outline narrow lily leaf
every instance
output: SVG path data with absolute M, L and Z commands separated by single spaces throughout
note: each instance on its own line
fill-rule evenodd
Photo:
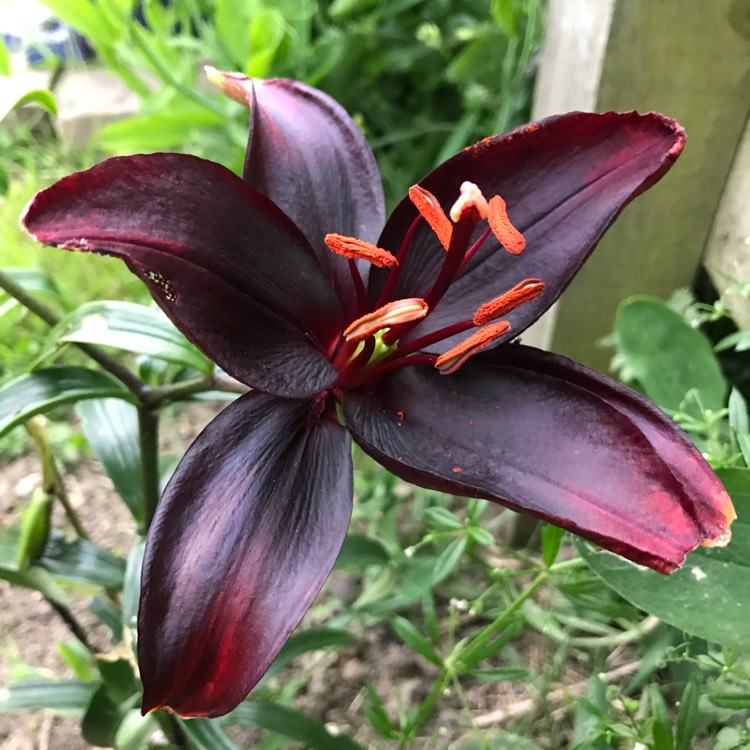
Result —
M 323 267 L 302 233 L 276 205 L 227 169 L 212 162 L 183 154 L 151 154 L 111 158 L 87 170 L 64 178 L 34 197 L 21 220 L 27 230 L 40 242 L 65 249 L 108 254 L 122 258 L 145 283 L 160 306 L 188 338 L 224 370 L 243 383 L 286 397 L 310 397 L 331 385 L 337 376 L 325 353 L 342 328 L 342 309 Z
M 262 676 L 318 592 L 334 564 L 348 527 L 352 500 L 352 474 L 349 436 L 336 421 L 324 415 L 316 419 L 311 402 L 280 399 L 254 391 L 234 402 L 214 419 L 189 449 L 165 490 L 149 533 L 143 571 L 138 633 L 139 660 L 144 687 L 144 711 L 168 705 L 183 716 L 219 716 L 237 705 Z
M 82 305 L 63 319 L 50 335 L 61 342 L 85 343 L 111 347 L 150 356 L 210 374 L 214 368 L 213 364 L 192 345 L 159 310 L 131 302 L 103 301 L 93 301 Z
M 724 469 L 717 472 L 729 491 L 739 515 L 733 526 L 733 542 L 729 547 L 717 549 L 697 549 L 688 559 L 684 567 L 669 577 L 664 577 L 630 563 L 607 552 L 596 550 L 581 542 L 577 546 L 588 563 L 606 583 L 632 604 L 689 633 L 743 651 L 750 649 L 750 628 L 745 603 L 750 599 L 750 469 Z
M 615 329 L 620 351 L 648 397 L 664 408 L 674 411 L 680 409 L 689 391 L 696 390 L 701 408 L 696 416 L 701 417 L 703 409 L 717 411 L 724 407 L 727 386 L 719 364 L 708 340 L 701 332 L 691 327 L 680 315 L 658 299 L 647 297 L 632 297 L 618 307 Z M 690 404 L 692 413 L 696 404 Z
M 112 747 L 118 729 L 127 709 L 114 698 L 106 685 L 102 684 L 94 692 L 81 722 L 81 734 L 89 745 L 104 747 Z
M 0 713 L 27 711 L 36 711 L 44 709 L 65 712 L 83 712 L 89 703 L 98 683 L 78 680 L 30 680 L 13 683 L 0 690 Z
M 689 550 L 701 543 L 722 537 L 734 515 L 727 493 L 685 434 L 655 406 L 620 384 L 561 357 L 521 346 L 510 346 L 477 357 L 448 378 L 431 368 L 408 368 L 386 378 L 365 395 L 353 391 L 345 395 L 344 416 L 358 445 L 399 477 L 429 488 L 472 497 L 483 497 L 536 516 L 591 539 L 612 550 L 665 572 L 677 568 Z
M 680 700 L 680 707 L 675 730 L 675 750 L 690 750 L 690 746 L 698 724 L 699 716 L 700 689 L 693 673 L 687 682 L 683 690 Z
M 21 268 L 9 268 L 5 267 L 2 271 L 27 291 L 34 293 L 44 293 L 57 296 L 60 296 L 60 290 L 53 278 L 47 274 L 37 269 Z
M 120 608 L 109 599 L 102 596 L 97 596 L 92 599 L 89 605 L 89 609 L 94 616 L 110 630 L 111 634 L 110 642 L 114 645 L 118 643 L 122 640 L 122 616 Z
M 0 37 L 0 76 L 10 76 L 11 71 L 10 56 L 7 46 L 4 39 Z
M 122 588 L 125 571 L 125 561 L 121 558 L 87 540 L 79 539 L 69 543 L 59 534 L 54 533 L 38 563 L 55 576 L 64 579 L 117 590 Z
M 136 521 L 141 523 L 143 510 L 142 495 L 141 461 L 139 443 L 139 426 L 136 406 L 119 399 L 92 399 L 77 403 L 76 410 L 82 421 L 83 433 Z
M 61 405 L 86 399 L 114 397 L 134 401 L 134 396 L 112 378 L 97 371 L 79 367 L 61 366 L 39 370 L 10 382 L 0 390 L 0 436 L 36 414 L 45 413 Z
M 51 114 L 57 115 L 57 105 L 54 95 L 48 89 L 39 89 L 32 89 L 20 94 L 14 99 L 11 97 L 5 100 L 0 106 L 0 122 L 12 111 L 24 105 L 33 103 L 38 105 Z
M 580 112 L 551 117 L 481 141 L 440 165 L 418 184 L 435 195 L 446 214 L 458 197 L 464 180 L 475 182 L 488 200 L 498 194 L 506 202 L 510 221 L 526 237 L 526 249 L 519 255 L 510 255 L 491 234 L 441 301 L 438 307 L 405 337 L 405 341 L 471 318 L 479 306 L 514 286 L 522 278 L 537 278 L 545 283 L 543 294 L 506 316 L 512 327 L 506 338 L 521 334 L 562 292 L 624 206 L 663 176 L 682 150 L 686 135 L 676 122 L 659 114 L 617 113 L 593 114 Z M 397 298 L 422 297 L 434 282 L 439 268 L 440 244 L 425 221 L 418 226 L 393 296 Z M 377 245 L 395 253 L 418 213 L 410 200 L 403 200 L 390 217 Z M 386 272 L 372 268 L 369 283 L 370 300 L 375 301 L 386 281 Z M 461 340 L 454 336 L 430 347 L 431 351 L 442 354 Z
M 238 745 L 231 740 L 221 728 L 217 722 L 206 719 L 193 719 L 182 723 L 183 730 L 193 745 L 199 750 L 242 750 Z
M 141 576 L 145 544 L 141 542 L 133 547 L 127 561 L 122 598 L 122 626 L 128 628 L 135 629 L 137 623 L 136 620 L 141 589 Z
M 344 630 L 329 628 L 304 630 L 291 636 L 278 655 L 269 669 L 268 675 L 278 672 L 303 653 L 336 646 L 352 645 L 356 642 L 355 638 Z
M 146 750 L 151 747 L 150 742 L 152 735 L 160 729 L 158 722 L 153 714 L 142 716 L 139 710 L 134 709 L 127 712 L 119 726 L 114 738 L 114 750 Z
M 293 740 L 303 743 L 312 750 L 363 750 L 362 746 L 343 735 L 334 736 L 319 722 L 289 707 L 264 701 L 245 701 L 233 710 L 226 720 L 232 724 L 256 726 L 276 733 Z

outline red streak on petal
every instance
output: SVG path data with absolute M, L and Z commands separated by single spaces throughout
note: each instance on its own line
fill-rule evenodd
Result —
M 509 219 L 505 201 L 497 195 L 490 198 L 489 205 L 488 222 L 494 234 L 507 251 L 513 254 L 520 254 L 524 249 L 526 244 L 525 239 L 519 230 L 515 228 Z
M 506 321 L 500 321 L 480 329 L 463 341 L 437 358 L 434 366 L 444 375 L 451 374 L 461 367 L 470 357 L 494 341 L 507 333 L 510 329 L 510 324 Z
M 347 341 L 361 341 L 380 330 L 400 324 L 419 320 L 427 315 L 429 308 L 426 302 L 420 298 L 408 298 L 391 302 L 374 311 L 370 312 L 351 323 L 344 331 L 344 335 Z
M 530 278 L 524 280 L 502 295 L 482 305 L 474 314 L 473 321 L 475 325 L 481 326 L 493 320 L 500 318 L 519 306 L 537 298 L 544 290 L 545 284 L 537 279 Z
M 379 267 L 392 269 L 398 265 L 397 260 L 389 251 L 359 239 L 336 234 L 327 234 L 324 241 L 331 251 L 337 254 L 350 259 L 363 259 Z
M 450 221 L 444 212 L 435 196 L 431 193 L 418 185 L 409 188 L 409 198 L 422 216 L 427 222 L 444 248 L 448 251 L 452 232 L 452 226 Z

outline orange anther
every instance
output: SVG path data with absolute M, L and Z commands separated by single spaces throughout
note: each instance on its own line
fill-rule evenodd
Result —
M 454 223 L 458 223 L 465 213 L 472 210 L 478 214 L 480 219 L 487 218 L 489 209 L 488 204 L 481 191 L 477 185 L 471 182 L 466 181 L 461 185 L 459 197 L 450 210 L 450 218 Z
M 500 321 L 480 329 L 451 349 L 438 357 L 434 366 L 444 375 L 451 374 L 461 367 L 470 357 L 494 341 L 503 336 L 510 330 L 510 324 L 506 321 Z
M 545 284 L 537 279 L 526 279 L 502 295 L 482 305 L 474 314 L 473 321 L 475 325 L 480 326 L 505 315 L 517 307 L 538 297 L 544 290 Z
M 509 252 L 513 254 L 519 254 L 524 250 L 526 243 L 524 238 L 520 231 L 514 227 L 509 219 L 505 201 L 497 195 L 490 198 L 489 205 L 488 222 L 495 236 L 505 248 Z
M 327 234 L 324 239 L 326 244 L 331 251 L 346 258 L 365 260 L 378 267 L 391 269 L 398 265 L 397 259 L 389 251 L 359 239 L 336 234 Z
M 452 232 L 452 226 L 450 221 L 444 212 L 437 199 L 433 194 L 418 185 L 409 188 L 409 198 L 422 216 L 427 222 L 446 251 L 448 250 Z
M 426 302 L 420 298 L 410 298 L 393 301 L 374 311 L 366 314 L 349 325 L 343 333 L 347 341 L 358 342 L 383 329 L 399 324 L 416 321 L 426 316 L 429 308 Z

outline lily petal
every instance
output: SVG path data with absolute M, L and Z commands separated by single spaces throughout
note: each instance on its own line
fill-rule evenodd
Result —
M 478 307 L 525 278 L 539 278 L 546 284 L 543 295 L 508 316 L 512 331 L 507 337 L 515 337 L 528 327 L 557 299 L 624 206 L 664 175 L 682 150 L 686 134 L 675 121 L 658 114 L 618 113 L 595 114 L 576 112 L 543 120 L 480 142 L 447 160 L 419 183 L 435 195 L 446 212 L 458 197 L 463 180 L 475 182 L 487 199 L 499 194 L 506 201 L 510 220 L 526 239 L 525 251 L 516 256 L 503 249 L 491 234 L 434 311 L 403 339 L 408 340 L 470 318 Z M 394 292 L 394 298 L 424 296 L 434 280 L 444 254 L 436 237 L 424 222 L 417 229 Z M 411 201 L 405 198 L 392 214 L 377 245 L 395 253 L 417 213 Z M 385 282 L 386 273 L 374 268 L 370 275 L 369 299 L 376 300 Z M 440 354 L 461 340 L 455 336 L 429 348 Z
M 147 284 L 156 300 L 184 334 L 225 370 L 244 383 L 278 395 L 308 398 L 331 384 L 336 376 L 325 355 L 329 342 L 335 340 L 343 322 L 339 301 L 307 241 L 289 219 L 267 198 L 219 164 L 177 153 L 111 158 L 86 171 L 68 176 L 36 195 L 21 218 L 26 228 L 38 241 L 67 249 L 98 252 L 121 257 Z
M 384 226 L 385 208 L 381 179 L 373 153 L 362 132 L 341 105 L 322 92 L 297 81 L 285 79 L 254 80 L 237 73 L 218 73 L 222 78 L 221 87 L 236 99 L 242 94 L 251 111 L 250 129 L 245 165 L 244 177 L 251 185 L 271 198 L 301 229 L 311 244 L 333 271 L 337 290 L 347 300 L 355 298 L 347 261 L 332 255 L 323 241 L 326 234 L 336 233 L 374 243 Z
M 654 405 L 620 384 L 564 358 L 522 346 L 505 346 L 472 360 L 448 378 L 429 367 L 405 369 L 382 381 L 371 394 L 347 393 L 343 412 L 356 443 L 393 473 L 419 485 L 461 495 L 486 498 L 555 523 L 632 560 L 664 572 L 673 571 L 696 545 L 722 539 L 735 515 L 727 493 L 685 434 Z
M 330 420 L 316 421 L 311 415 L 311 402 L 283 400 L 255 392 L 240 398 L 213 420 L 187 452 L 164 493 L 149 534 L 144 563 L 139 621 L 138 654 L 144 686 L 143 712 L 167 706 L 184 716 L 218 717 L 235 707 L 260 679 L 321 588 L 336 559 L 348 527 L 352 502 L 352 471 L 349 436 L 341 426 Z

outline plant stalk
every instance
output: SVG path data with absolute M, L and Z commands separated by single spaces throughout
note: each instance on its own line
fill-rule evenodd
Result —
M 140 438 L 140 452 L 142 471 L 143 515 L 144 530 L 148 531 L 154 516 L 159 499 L 160 491 L 158 460 L 158 428 L 159 424 L 158 417 L 149 407 L 144 404 L 138 407 L 139 430 Z

